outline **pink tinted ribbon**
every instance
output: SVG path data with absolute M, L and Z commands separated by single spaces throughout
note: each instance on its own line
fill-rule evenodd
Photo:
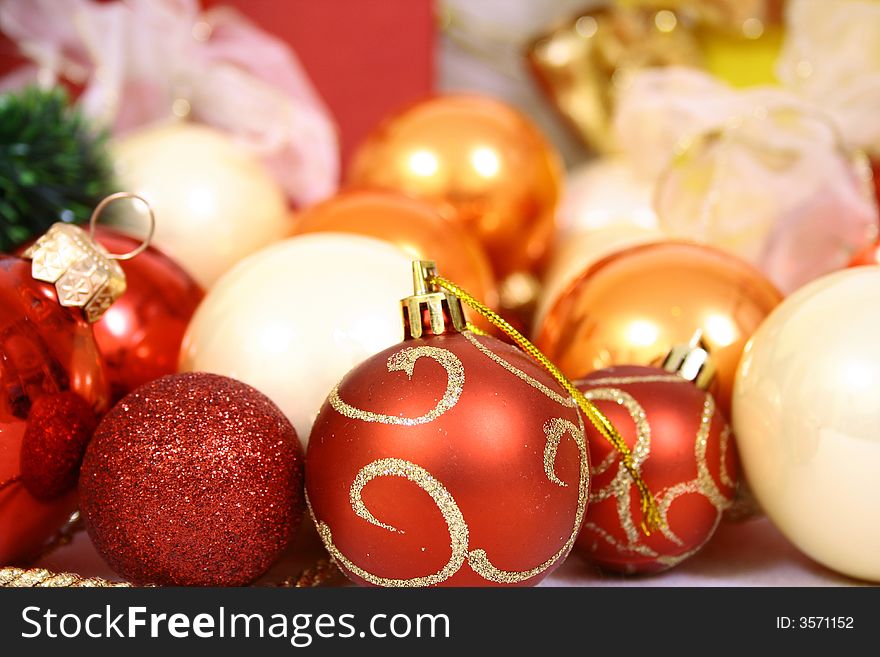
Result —
M 82 88 L 78 103 L 89 117 L 110 127 L 117 137 L 141 126 L 174 119 L 182 115 L 226 132 L 261 158 L 296 205 L 309 205 L 335 192 L 340 174 L 338 139 L 333 121 L 292 50 L 283 42 L 253 25 L 232 8 L 220 7 L 203 13 L 197 0 L 132 0 L 101 3 L 93 0 L 0 0 L 0 27 L 34 64 L 28 70 L 13 72 L 0 86 L 18 86 L 35 78 L 45 85 L 63 80 Z

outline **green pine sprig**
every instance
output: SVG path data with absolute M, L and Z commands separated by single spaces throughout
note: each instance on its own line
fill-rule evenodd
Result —
M 79 223 L 87 221 L 94 206 L 105 196 L 113 191 L 112 168 L 106 148 L 107 132 L 95 132 L 80 112 L 69 104 L 66 92 L 60 88 L 45 90 L 31 87 L 20 91 L 0 95 L 0 251 L 9 252 L 19 245 L 44 233 L 52 223 L 59 221 Z

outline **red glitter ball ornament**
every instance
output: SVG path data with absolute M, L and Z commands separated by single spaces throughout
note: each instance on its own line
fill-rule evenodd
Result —
M 150 247 L 134 259 L 119 262 L 127 278 L 127 290 L 94 326 L 95 338 L 106 365 L 108 381 L 114 401 L 143 384 L 165 375 L 176 372 L 182 339 L 190 320 L 204 293 L 197 283 L 176 263 L 157 249 Z M 139 245 L 138 240 L 99 226 L 96 231 L 96 240 L 113 253 L 129 253 Z
M 125 397 L 104 417 L 87 449 L 80 476 L 81 507 L 92 542 L 115 571 L 136 583 L 211 586 L 248 584 L 268 569 L 289 541 L 303 511 L 302 482 L 303 462 L 300 445 L 292 425 L 272 402 L 254 388 L 230 378 L 204 373 L 168 375 L 145 385 Z
M 609 418 L 632 451 L 642 477 L 654 496 L 666 526 L 646 537 L 639 529 L 640 498 L 616 451 L 605 441 L 598 438 L 589 442 L 593 479 L 593 487 L 586 521 L 575 545 L 575 551 L 603 568 L 630 574 L 656 572 L 672 567 L 695 553 L 711 538 L 724 511 L 732 504 L 736 487 L 736 452 L 729 426 L 718 410 L 712 396 L 684 378 L 659 368 L 638 366 L 620 366 L 600 370 L 577 382 L 576 386 Z
M 75 488 L 82 459 L 87 445 L 97 425 L 97 419 L 93 410 L 81 397 L 70 391 L 44 396 L 34 401 L 21 447 L 21 482 L 36 499 L 43 501 L 52 500 Z
M 79 308 L 61 307 L 54 286 L 33 279 L 30 262 L 16 257 L 0 256 L 0 564 L 12 563 L 33 553 L 64 523 L 76 506 L 76 494 L 72 487 L 82 450 L 89 436 L 93 415 L 106 410 L 108 395 L 102 364 L 90 327 Z
M 573 401 L 556 381 L 524 352 L 495 338 L 450 330 L 432 336 L 428 309 L 421 317 L 426 323 L 425 337 L 413 338 L 373 356 L 348 374 L 332 392 L 316 419 L 309 441 L 306 473 L 308 500 L 324 544 L 342 570 L 357 583 L 384 586 L 491 586 L 534 585 L 553 571 L 566 557 L 582 524 L 589 492 L 589 464 L 582 419 Z

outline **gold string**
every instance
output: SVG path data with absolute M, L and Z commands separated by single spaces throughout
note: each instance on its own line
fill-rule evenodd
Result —
M 641 528 L 645 535 L 650 535 L 652 531 L 661 527 L 663 522 L 654 497 L 634 465 L 632 452 L 608 418 L 573 385 L 557 366 L 548 359 L 537 347 L 499 315 L 454 283 L 442 277 L 434 275 L 428 279 L 428 283 L 439 287 L 454 295 L 512 339 L 518 346 L 546 369 L 574 399 L 583 413 L 598 431 L 620 454 L 622 463 L 639 492 L 643 517 Z M 468 330 L 477 332 L 476 328 L 468 321 Z

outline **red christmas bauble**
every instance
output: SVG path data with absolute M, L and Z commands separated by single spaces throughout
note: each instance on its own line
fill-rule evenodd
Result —
M 654 367 L 620 366 L 596 371 L 575 384 L 613 423 L 631 450 L 642 477 L 654 496 L 666 526 L 646 537 L 638 527 L 641 515 L 639 494 L 612 446 L 598 437 L 589 443 L 592 464 L 593 486 L 586 521 L 574 547 L 577 552 L 603 568 L 631 574 L 657 572 L 674 566 L 697 552 L 712 536 L 724 510 L 732 504 L 735 491 L 737 462 L 734 442 L 727 423 L 718 410 L 711 395 L 679 376 Z
M 350 372 L 329 395 L 315 422 L 308 447 L 306 474 L 308 501 L 325 545 L 343 571 L 357 583 L 385 586 L 452 586 L 533 585 L 549 574 L 567 556 L 582 523 L 589 492 L 589 462 L 581 417 L 573 401 L 547 372 L 523 352 L 496 339 L 463 332 L 411 339 L 375 355 Z
M 36 551 L 67 519 L 76 506 L 75 479 L 81 456 L 97 414 L 106 410 L 108 394 L 100 357 L 91 330 L 80 309 L 61 307 L 54 286 L 35 280 L 31 274 L 31 263 L 18 257 L 0 256 L 0 563 L 5 564 L 17 561 Z
M 153 247 L 149 247 L 135 258 L 119 262 L 127 278 L 127 290 L 106 312 L 94 326 L 95 338 L 105 362 L 112 398 L 116 400 L 143 384 L 165 375 L 176 372 L 182 339 L 190 320 L 204 293 L 197 283 L 175 262 Z M 100 226 L 96 231 L 96 239 L 112 253 L 122 254 L 133 251 L 139 244 L 137 240 Z
M 40 396 L 33 403 L 22 443 L 20 458 L 21 482 L 34 497 L 43 501 L 53 500 L 76 487 L 80 467 L 86 447 L 93 434 L 98 421 L 93 410 L 85 400 L 70 390 L 59 393 Z
M 92 542 L 115 571 L 136 583 L 209 586 L 248 584 L 268 569 L 289 541 L 303 511 L 301 446 L 292 425 L 269 399 L 250 386 L 229 378 L 203 372 L 163 376 L 129 394 L 103 419 L 87 449 L 80 476 L 81 507 Z

